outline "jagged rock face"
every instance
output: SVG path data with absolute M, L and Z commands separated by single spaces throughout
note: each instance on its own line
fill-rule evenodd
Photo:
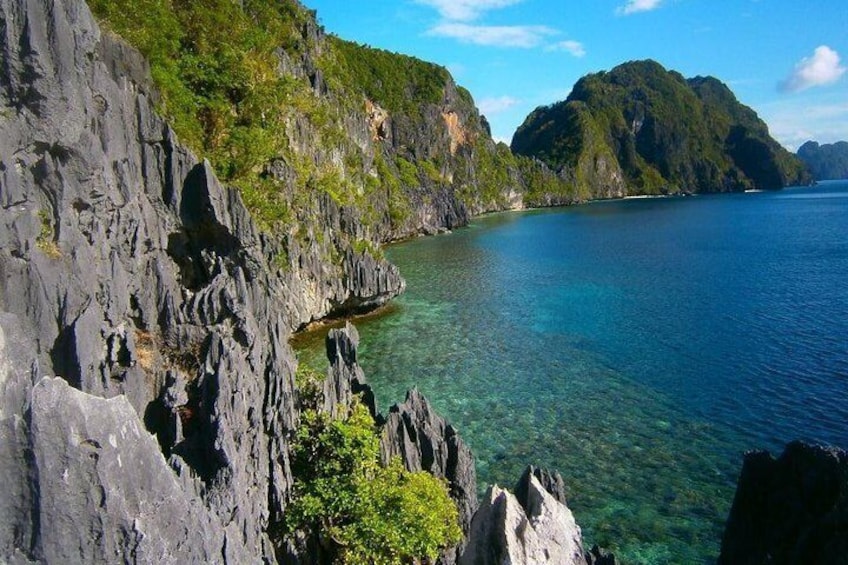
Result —
M 848 453 L 839 449 L 808 445 L 801 442 L 793 442 L 788 445 L 782 455 L 776 459 L 767 452 L 758 451 L 746 454 L 736 493 L 723 538 L 719 563 L 725 565 L 745 564 L 834 563 L 848 563 Z
M 364 373 L 357 361 L 357 349 L 359 342 L 359 334 L 355 327 L 348 322 L 343 329 L 334 329 L 329 332 L 326 341 L 326 352 L 330 364 L 327 377 L 323 383 L 324 411 L 336 417 L 342 417 L 346 416 L 355 396 L 358 396 L 374 418 L 379 421 L 376 405 L 375 396 L 370 386 L 366 383 Z
M 521 506 L 529 516 L 535 512 L 532 491 L 531 478 L 537 481 L 539 485 L 559 503 L 567 507 L 565 482 L 559 472 L 541 468 L 530 465 L 525 470 L 515 487 L 515 496 Z M 585 558 L 587 565 L 615 565 L 617 562 L 614 554 L 610 553 L 595 544 L 590 550 L 585 552 Z
M 160 436 L 161 448 L 179 458 L 182 471 L 203 480 L 202 496 L 184 492 L 202 502 L 210 516 L 192 519 L 210 523 L 208 540 L 174 554 L 205 561 L 211 555 L 240 562 L 273 559 L 265 529 L 282 511 L 289 479 L 285 435 L 297 419 L 292 400 L 292 356 L 286 341 L 290 324 L 264 245 L 238 195 L 219 184 L 210 169 L 177 143 L 171 131 L 155 114 L 145 60 L 118 40 L 100 32 L 82 1 L 0 1 L 3 16 L 0 145 L 3 166 L 0 267 L 0 310 L 16 315 L 28 340 L 19 346 L 36 360 L 43 374 L 59 374 L 81 392 L 107 398 L 125 395 L 129 404 L 120 408 L 120 418 L 129 419 L 128 405 Z M 34 392 L 32 402 L 16 406 L 17 436 L 37 457 L 4 460 L 18 477 L 44 471 L 39 453 L 59 450 L 68 461 L 91 452 L 87 443 L 64 443 L 72 437 L 38 424 Z M 32 531 L 31 543 L 19 536 L 6 537 L 0 556 L 19 554 L 38 559 L 71 554 L 78 541 L 48 533 L 62 526 L 52 510 L 27 524 L 17 515 L 3 517 L 4 531 Z M 136 490 L 127 483 L 102 476 L 103 501 L 136 499 L 139 507 L 156 508 L 159 493 L 169 493 L 178 501 L 175 472 L 155 472 Z M 136 538 L 154 526 L 142 524 L 110 531 L 92 559 L 112 560 L 114 547 L 142 559 L 148 550 Z M 45 494 L 61 486 L 61 473 L 14 485 L 37 507 L 46 505 Z M 150 461 L 150 442 L 138 440 L 121 446 L 123 462 Z M 63 498 L 65 516 L 88 516 L 92 499 Z M 90 420 L 89 436 L 108 439 L 114 419 Z M 51 417 L 68 421 L 73 404 L 57 401 Z M 31 379 L 15 391 L 18 398 L 30 399 Z M 175 529 L 164 547 L 179 547 L 181 534 Z M 99 536 L 96 517 L 89 535 Z M 92 466 L 78 481 L 98 471 Z M 157 463 L 167 470 L 162 452 Z M 23 417 L 32 408 L 33 422 Z
M 226 528 L 217 516 L 206 508 L 200 495 L 201 483 L 185 474 L 177 476 L 164 460 L 155 439 L 147 432 L 135 411 L 123 395 L 107 400 L 74 390 L 62 379 L 45 377 L 33 388 L 30 421 L 35 473 L 31 480 L 38 490 L 34 518 L 42 526 L 36 557 L 49 563 L 98 562 L 205 563 L 220 561 L 239 563 L 256 559 L 257 548 L 245 548 L 243 534 L 233 522 Z
M 462 530 L 467 532 L 474 512 L 477 506 L 476 473 L 470 448 L 462 441 L 456 429 L 434 411 L 427 400 L 418 390 L 408 391 L 405 403 L 392 406 L 388 414 L 381 439 L 381 455 L 384 462 L 398 456 L 409 471 L 427 471 L 438 477 L 446 478 L 450 484 L 451 495 L 458 505 Z
M 473 519 L 467 546 L 459 561 L 463 565 L 525 565 L 546 563 L 568 565 L 586 565 L 580 528 L 576 525 L 571 511 L 546 490 L 533 475 L 528 475 L 525 504 L 526 510 L 511 493 L 496 486 L 490 487 Z
M 391 407 L 383 428 L 380 447 L 382 462 L 387 463 L 394 457 L 399 457 L 407 470 L 415 472 L 424 470 L 438 477 L 447 479 L 451 497 L 458 507 L 460 526 L 465 536 L 469 534 L 472 518 L 478 506 L 476 472 L 472 453 L 453 426 L 449 424 L 433 410 L 428 401 L 416 388 L 407 393 L 405 402 Z M 444 552 L 440 558 L 440 563 L 448 565 L 456 562 L 464 547 L 464 543 Z
M 3 486 L 3 494 L 0 498 L 0 561 L 26 562 L 38 543 L 39 528 L 34 516 L 38 495 L 31 482 L 31 448 L 28 423 L 24 417 L 29 405 L 31 387 L 40 374 L 38 363 L 31 345 L 32 338 L 26 334 L 20 318 L 7 313 L 0 313 L 0 482 Z
M 540 468 L 530 465 L 525 470 L 515 487 L 515 495 L 520 504 L 527 510 L 528 506 L 528 495 L 530 487 L 530 478 L 534 477 L 544 489 L 563 505 L 567 505 L 564 480 L 559 472 Z

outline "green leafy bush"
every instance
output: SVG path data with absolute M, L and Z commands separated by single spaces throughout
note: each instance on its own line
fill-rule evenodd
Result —
M 446 482 L 424 472 L 412 473 L 405 470 L 397 458 L 384 468 L 379 464 L 379 440 L 373 419 L 363 405 L 355 403 L 348 418 L 333 420 L 325 413 L 314 410 L 304 410 L 293 448 L 292 468 L 295 478 L 293 499 L 286 509 L 286 527 L 288 531 L 305 530 L 317 536 L 323 546 L 334 554 L 339 562 L 349 564 L 372 563 L 378 565 L 408 563 L 421 558 L 434 560 L 440 549 L 458 542 L 461 536 L 456 508 L 448 495 Z

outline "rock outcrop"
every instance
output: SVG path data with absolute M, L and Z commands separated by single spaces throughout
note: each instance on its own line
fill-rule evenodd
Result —
M 564 482 L 559 472 L 528 466 L 516 485 L 514 494 L 495 485 L 490 487 L 473 518 L 466 546 L 460 556 L 459 563 L 465 565 L 537 564 L 614 565 L 618 562 L 614 555 L 603 550 L 596 545 L 584 552 L 582 533 L 566 503 Z
M 378 415 L 373 390 L 366 382 L 364 374 L 357 362 L 358 332 L 353 324 L 347 323 L 344 328 L 331 330 L 326 339 L 326 349 L 330 367 L 322 386 L 324 411 L 335 416 L 345 415 L 355 396 L 369 409 L 382 429 L 380 444 L 381 459 L 386 463 L 398 456 L 406 469 L 413 472 L 425 471 L 448 481 L 450 495 L 457 507 L 463 534 L 468 533 L 472 517 L 477 507 L 476 474 L 472 453 L 454 428 L 433 410 L 426 398 L 416 390 L 409 391 L 405 402 L 391 407 L 387 416 Z M 446 552 L 441 559 L 443 564 L 455 563 L 461 545 Z
M 530 483 L 530 476 L 535 477 L 539 484 L 560 503 L 567 505 L 565 489 L 565 483 L 559 472 L 540 468 L 530 465 L 525 470 L 515 487 L 515 495 L 520 504 L 526 509 L 528 508 L 528 494 Z
M 407 393 L 405 403 L 393 405 L 385 419 L 381 441 L 381 455 L 385 463 L 393 457 L 399 457 L 409 471 L 427 471 L 436 476 L 449 480 L 451 496 L 458 504 L 461 526 L 466 532 L 477 505 L 476 476 L 472 452 L 460 437 L 456 429 L 435 412 L 427 400 L 416 388 Z
M 775 458 L 767 452 L 757 451 L 746 454 L 733 504 L 724 533 L 719 561 L 720 565 L 753 564 L 824 563 L 841 564 L 848 563 L 848 451 L 793 442 L 788 445 L 780 457 Z
M 358 397 L 379 424 L 380 418 L 377 412 L 375 396 L 370 386 L 366 383 L 364 373 L 357 361 L 357 349 L 359 342 L 359 334 L 355 327 L 348 322 L 343 329 L 334 329 L 329 332 L 326 341 L 326 353 L 330 364 L 327 376 L 323 384 L 323 404 L 322 409 L 335 417 L 341 417 L 345 416 L 355 397 Z
M 472 452 L 460 437 L 456 429 L 434 411 L 427 400 L 416 388 L 407 393 L 406 401 L 392 406 L 385 420 L 380 445 L 382 460 L 386 463 L 394 457 L 399 457 L 407 470 L 414 471 L 426 471 L 438 477 L 447 479 L 451 496 L 458 508 L 460 524 L 463 534 L 467 536 L 470 530 L 472 518 L 478 507 L 476 473 Z M 465 547 L 463 542 L 456 547 L 445 552 L 439 561 L 446 565 L 454 563 Z
M 73 389 L 63 379 L 44 377 L 33 389 L 29 418 L 33 460 L 33 522 L 42 526 L 32 555 L 48 563 L 95 563 L 118 562 L 163 563 L 207 563 L 214 562 L 243 563 L 256 559 L 259 549 L 245 546 L 245 535 L 234 521 L 226 525 L 206 507 L 201 496 L 203 485 L 175 460 L 173 469 L 164 460 L 154 437 L 149 434 L 125 396 L 103 399 Z
M 507 563 L 514 565 L 526 565 L 546 563 L 568 565 L 583 565 L 587 563 L 582 543 L 582 536 L 570 510 L 543 487 L 533 474 L 527 474 L 524 505 L 512 494 L 496 485 L 489 488 L 473 519 L 467 545 L 459 561 L 460 565 L 496 565 Z
M 586 552 L 585 556 L 587 565 L 617 565 L 618 562 L 614 554 L 605 550 L 597 545 L 594 545 L 591 549 Z

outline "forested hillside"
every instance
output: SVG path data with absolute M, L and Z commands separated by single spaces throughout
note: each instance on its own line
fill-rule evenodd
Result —
M 553 168 L 573 175 L 579 192 L 588 193 L 603 187 L 605 195 L 695 193 L 737 191 L 749 189 L 778 189 L 787 185 L 808 183 L 810 178 L 802 163 L 770 137 L 766 124 L 749 108 L 739 103 L 726 85 L 711 77 L 685 78 L 653 61 L 637 61 L 623 64 L 609 71 L 588 75 L 579 80 L 566 100 L 549 106 L 538 108 L 528 116 L 513 138 L 511 147 L 518 154 L 537 157 Z

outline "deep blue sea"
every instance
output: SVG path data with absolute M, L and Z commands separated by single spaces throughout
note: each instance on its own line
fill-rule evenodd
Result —
M 598 543 L 613 549 L 629 563 L 714 563 L 744 450 L 755 448 L 778 450 L 795 437 L 848 447 L 848 182 L 827 182 L 814 187 L 760 193 L 601 202 L 561 209 L 498 214 L 478 219 L 468 228 L 391 247 L 386 252 L 407 279 L 409 289 L 384 314 L 356 322 L 362 337 L 360 360 L 384 410 L 416 385 L 459 430 L 476 455 L 480 482 L 512 486 L 527 463 L 558 469 L 567 482 L 570 504 L 589 544 Z M 307 340 L 301 359 L 315 365 L 323 356 L 320 338 Z

